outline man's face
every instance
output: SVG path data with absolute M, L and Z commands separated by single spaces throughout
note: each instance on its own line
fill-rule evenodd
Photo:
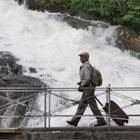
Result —
M 84 62 L 88 61 L 88 57 L 86 56 L 80 56 L 80 59 L 81 63 L 86 63 Z

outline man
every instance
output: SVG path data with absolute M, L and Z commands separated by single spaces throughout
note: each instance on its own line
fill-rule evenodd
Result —
M 90 63 L 89 62 L 89 56 L 88 52 L 83 52 L 78 56 L 80 56 L 80 60 L 83 65 L 80 68 L 79 74 L 80 76 L 80 82 L 78 84 L 80 85 L 78 89 L 78 90 L 83 92 L 83 94 L 80 101 L 79 105 L 77 109 L 77 111 L 75 115 L 83 115 L 88 105 L 89 103 L 89 105 L 91 109 L 91 110 L 96 117 L 97 121 L 97 124 L 94 126 L 99 126 L 106 125 L 106 123 L 99 109 L 98 109 L 96 101 L 94 97 L 95 85 L 94 86 L 91 79 L 92 77 L 91 78 L 92 71 L 92 67 Z M 76 126 L 75 127 L 77 126 L 79 121 L 82 118 L 79 116 L 75 116 L 69 121 L 66 122 L 70 125 Z M 91 89 L 87 87 L 92 87 Z

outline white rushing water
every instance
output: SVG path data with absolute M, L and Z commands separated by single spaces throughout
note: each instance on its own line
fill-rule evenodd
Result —
M 103 87 L 105 87 L 109 84 L 116 87 L 121 86 L 140 86 L 140 61 L 126 52 L 125 53 L 118 49 L 107 43 L 106 38 L 113 36 L 116 27 L 110 26 L 105 29 L 101 28 L 103 27 L 89 28 L 89 30 L 78 29 L 78 30 L 71 27 L 66 23 L 56 18 L 55 14 L 51 14 L 47 12 L 43 13 L 40 12 L 27 10 L 24 6 L 19 6 L 16 2 L 9 0 L 6 1 L 0 1 L 0 51 L 9 51 L 13 53 L 19 60 L 19 64 L 23 64 L 21 65 L 24 66 L 25 74 L 39 78 L 43 81 L 48 84 L 52 87 L 77 87 L 76 83 L 79 81 L 79 77 L 78 72 L 80 63 L 78 55 L 81 51 L 86 51 L 90 53 L 90 62 L 94 65 L 101 71 L 103 78 Z M 64 126 L 66 125 L 65 121 L 69 118 L 59 119 L 61 118 L 52 118 L 52 126 Z M 34 121 L 30 120 L 28 126 L 42 126 L 43 122 L 38 119 Z M 77 106 L 76 106 L 59 113 L 64 114 L 74 114 Z M 138 113 L 138 106 L 135 106 L 125 110 L 130 113 Z M 79 97 L 78 92 L 71 93 L 64 93 L 70 98 L 76 99 L 75 98 Z M 37 73 L 32 75 L 29 71 L 29 67 L 33 67 L 37 69 Z M 131 97 L 140 98 L 140 95 L 130 92 L 127 95 Z M 80 121 L 80 125 L 87 125 L 91 123 L 84 119 Z M 129 103 L 118 98 L 114 98 L 114 100 L 119 101 L 123 105 Z M 42 97 L 38 101 L 41 108 L 43 108 Z M 103 96 L 101 101 L 105 102 L 105 98 Z M 55 101 L 51 103 L 57 105 Z

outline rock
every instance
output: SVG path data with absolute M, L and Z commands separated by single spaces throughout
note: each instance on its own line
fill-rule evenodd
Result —
M 89 26 L 96 27 L 101 27 L 105 29 L 106 28 L 110 25 L 104 22 L 95 22 L 95 23 L 91 21 L 87 20 L 78 19 L 78 18 L 67 15 L 61 15 L 61 16 L 63 20 L 64 21 L 68 23 L 68 24 L 74 28 L 79 29 L 80 28 L 84 29 L 88 29 Z
M 124 50 L 129 50 L 131 55 L 136 56 L 138 58 L 140 58 L 140 39 L 139 39 L 137 34 L 135 32 L 128 29 L 124 27 L 120 27 L 116 29 L 117 33 L 117 37 L 116 46 L 121 49 Z
M 43 83 L 38 79 L 28 76 L 20 75 L 19 76 L 15 75 L 6 75 L 2 77 L 2 80 L 7 83 L 8 88 L 9 87 L 13 87 L 15 86 L 18 87 L 22 87 L 20 86 L 25 87 L 31 87 L 38 86 L 38 87 L 42 86 Z
M 37 72 L 35 68 L 31 67 L 29 69 L 30 73 L 36 73 Z
M 11 53 L 10 52 L 0 51 L 0 87 L 40 87 L 45 84 L 38 79 L 33 77 L 23 75 L 23 70 L 21 65 L 17 64 L 18 59 Z M 21 105 L 16 103 L 15 105 L 11 107 L 9 101 L 16 100 L 18 99 L 18 101 L 23 102 L 27 105 L 31 107 L 34 107 L 35 105 L 38 93 L 36 92 L 29 92 L 31 93 L 23 92 L 0 92 L 0 115 L 3 115 L 9 108 L 13 108 L 10 110 L 15 110 L 10 113 L 14 113 L 11 115 L 21 115 L 21 116 L 25 115 L 26 112 L 30 109 L 26 106 Z M 19 127 L 24 118 L 25 121 L 25 118 L 21 117 L 18 118 L 12 118 L 8 125 L 10 126 L 8 127 Z M 2 125 L 1 121 L 0 124 Z M 34 69 L 33 69 L 34 71 L 36 70 Z
M 23 4 L 24 2 L 24 0 L 14 0 L 17 1 L 19 5 Z
M 45 11 L 46 10 L 50 12 L 58 12 L 63 11 L 63 8 L 60 3 L 57 2 L 57 0 L 47 1 L 49 0 L 26 0 L 26 2 L 25 2 L 27 6 L 28 9 L 32 10 Z
M 29 9 L 34 10 L 44 11 L 44 7 L 46 2 L 48 1 L 45 0 L 26 0 L 26 5 Z
M 9 73 L 15 74 L 19 74 L 17 75 L 22 74 L 22 66 L 15 63 L 19 60 L 17 58 L 13 56 L 10 52 L 4 52 L 0 51 L 0 74 L 11 74 Z

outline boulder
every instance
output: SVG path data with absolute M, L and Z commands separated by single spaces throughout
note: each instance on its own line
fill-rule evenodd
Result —
M 127 28 L 123 27 L 119 27 L 115 30 L 117 31 L 117 35 L 116 46 L 121 49 L 124 50 L 129 50 L 131 55 L 135 56 L 140 59 L 140 39 L 138 37 L 137 33 Z
M 30 74 L 31 73 L 37 73 L 37 70 L 35 68 L 31 67 L 29 67 Z

